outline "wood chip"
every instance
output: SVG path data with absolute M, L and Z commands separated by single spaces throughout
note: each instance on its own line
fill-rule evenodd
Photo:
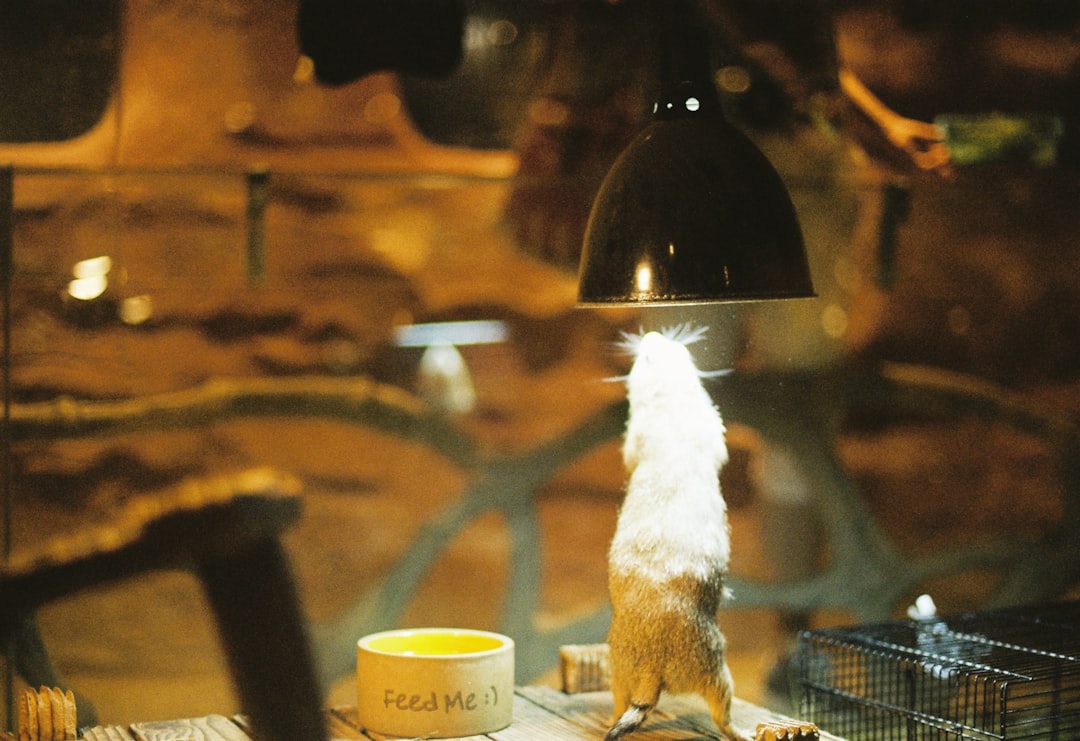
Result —
M 607 643 L 581 645 L 564 645 L 559 648 L 559 661 L 562 690 L 569 694 L 610 690 L 610 652 Z
M 820 734 L 819 730 L 815 724 L 806 722 L 782 720 L 778 721 L 770 721 L 759 723 L 756 728 L 755 741 L 818 741 Z
M 75 698 L 71 690 L 67 690 L 63 695 L 63 719 L 64 739 L 78 739 L 77 714 L 77 710 Z
M 36 717 L 33 721 L 34 726 L 32 732 L 30 727 L 31 721 L 31 714 L 29 708 L 29 704 L 32 691 L 24 691 L 18 695 L 19 735 L 20 741 L 36 741 L 37 730 Z
M 42 687 L 40 690 L 41 695 L 47 698 L 51 719 L 52 733 L 49 741 L 65 741 L 66 737 L 64 727 L 64 694 L 57 688 L 48 688 Z
M 42 687 L 35 695 L 37 715 L 38 731 L 38 735 L 36 741 L 54 741 L 52 715 L 51 698 L 48 688 Z

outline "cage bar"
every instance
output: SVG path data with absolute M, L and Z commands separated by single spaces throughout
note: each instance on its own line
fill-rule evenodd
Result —
M 917 621 L 901 621 L 806 632 L 800 636 L 797 658 L 797 690 L 801 714 L 823 729 L 852 741 L 979 741 L 1032 739 L 1066 741 L 1080 738 L 1080 601 L 981 612 Z

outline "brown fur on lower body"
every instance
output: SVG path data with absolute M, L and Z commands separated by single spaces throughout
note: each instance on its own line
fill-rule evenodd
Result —
M 661 691 L 699 694 L 708 705 L 712 719 L 723 736 L 733 741 L 744 739 L 731 726 L 730 717 L 733 683 L 724 655 L 725 640 L 715 620 L 720 591 L 695 583 L 655 585 L 639 584 L 633 579 L 612 579 L 612 588 L 614 610 L 608 641 L 610 648 L 611 680 L 614 703 L 614 723 L 605 741 L 612 741 L 637 729 L 658 701 Z

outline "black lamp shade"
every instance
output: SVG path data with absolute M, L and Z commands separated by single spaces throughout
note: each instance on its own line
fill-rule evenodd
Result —
M 299 0 L 296 20 L 296 30 L 300 51 L 313 61 L 315 78 L 323 84 L 335 86 L 350 83 L 376 71 L 386 70 L 428 77 L 445 77 L 455 69 L 463 54 L 462 42 L 465 14 L 461 0 Z
M 756 145 L 724 119 L 710 79 L 709 85 L 684 83 L 662 95 L 653 120 L 617 159 L 601 186 L 587 223 L 580 268 L 578 305 L 589 306 L 719 302 L 810 297 L 814 295 L 802 235 L 792 203 L 778 174 Z

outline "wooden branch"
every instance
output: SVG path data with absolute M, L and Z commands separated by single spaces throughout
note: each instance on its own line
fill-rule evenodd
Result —
M 886 393 L 885 402 L 895 407 L 931 414 L 945 419 L 951 416 L 972 415 L 991 421 L 1002 422 L 1020 431 L 1045 438 L 1059 448 L 1080 439 L 1080 424 L 1064 410 L 1036 403 L 1022 395 L 976 376 L 927 366 L 898 363 L 884 363 L 881 368 L 877 393 Z
M 43 549 L 14 553 L 0 573 L 0 625 L 10 614 L 20 615 L 60 596 L 153 568 L 186 567 L 198 557 L 213 555 L 235 547 L 239 540 L 275 534 L 299 515 L 299 481 L 270 469 L 253 469 L 230 475 L 189 480 L 162 494 L 141 496 L 128 501 L 110 523 L 50 542 Z
M 297 378 L 216 378 L 194 388 L 116 401 L 82 401 L 63 396 L 50 401 L 12 405 L 11 430 L 12 439 L 63 439 L 125 433 L 132 431 L 195 428 L 226 419 L 245 417 L 284 417 L 337 419 L 347 423 L 365 424 L 384 432 L 420 442 L 460 463 L 469 465 L 476 454 L 472 441 L 417 398 L 398 387 L 361 377 L 344 378 L 301 377 Z
M 950 153 L 942 131 L 934 124 L 903 117 L 892 110 L 870 91 L 850 68 L 845 67 L 838 70 L 838 79 L 841 89 L 857 108 L 861 111 L 875 124 L 890 143 L 905 154 L 919 169 L 949 173 Z
M 782 385 L 778 376 L 730 376 L 721 380 L 720 405 L 728 420 L 767 425 L 769 439 L 791 447 L 805 466 L 832 542 L 833 556 L 827 569 L 810 580 L 788 584 L 771 584 L 729 576 L 729 583 L 735 596 L 730 607 L 770 606 L 803 611 L 826 607 L 848 607 L 859 620 L 887 619 L 908 590 L 930 578 L 982 567 L 1001 568 L 1007 573 L 994 602 L 1006 595 L 1012 601 L 1035 598 L 1045 599 L 1060 591 L 1080 567 L 1066 567 L 1075 561 L 1075 538 L 1070 535 L 1080 529 L 1080 481 L 1068 477 L 1080 447 L 1080 426 L 1066 413 L 1040 405 L 978 377 L 928 367 L 890 363 L 875 371 L 862 371 L 801 383 L 789 377 Z M 923 559 L 906 558 L 895 550 L 833 453 L 833 432 L 814 410 L 833 409 L 837 415 L 849 410 L 915 415 L 937 420 L 971 417 L 1006 423 L 1016 430 L 1041 437 L 1052 445 L 1064 468 L 1065 517 L 1057 535 L 1037 544 L 1005 539 L 954 548 Z M 782 387 L 794 395 L 779 397 L 775 392 Z M 1057 568 L 1045 567 L 1053 559 L 1061 562 Z
M 164 494 L 136 498 L 125 505 L 114 522 L 68 539 L 55 541 L 41 552 L 15 556 L 0 573 L 0 638 L 26 614 L 50 600 L 108 582 L 159 568 L 188 568 L 198 576 L 211 604 L 241 702 L 251 717 L 255 735 L 268 741 L 318 740 L 325 738 L 319 689 L 295 589 L 279 536 L 284 527 L 299 515 L 299 483 L 291 477 L 266 469 L 254 469 L 236 474 L 189 481 Z

